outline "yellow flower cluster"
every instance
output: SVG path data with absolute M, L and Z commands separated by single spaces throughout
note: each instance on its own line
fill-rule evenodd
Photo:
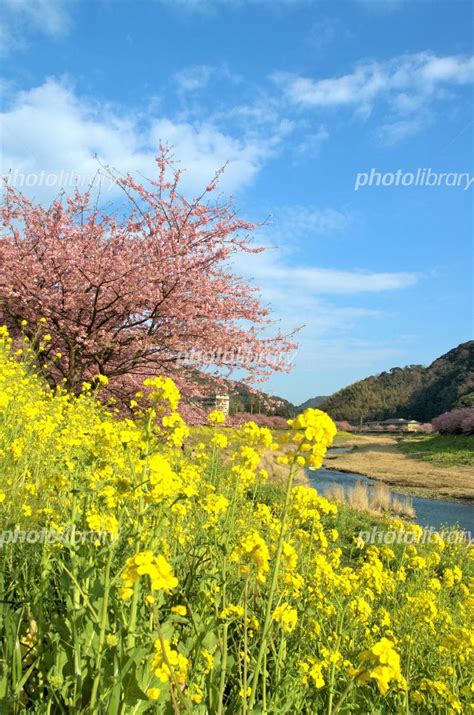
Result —
M 162 419 L 162 423 L 163 427 L 166 432 L 166 440 L 168 445 L 174 447 L 181 447 L 186 439 L 189 435 L 190 431 L 182 417 L 177 412 L 173 412 L 169 415 L 165 415 Z
M 231 555 L 230 560 L 239 562 L 241 565 L 240 570 L 243 575 L 248 575 L 250 572 L 250 565 L 254 565 L 256 570 L 256 575 L 258 583 L 264 583 L 269 569 L 269 550 L 265 541 L 258 532 L 255 530 L 241 539 L 239 544 Z
M 154 644 L 155 654 L 151 662 L 151 670 L 160 681 L 164 683 L 170 680 L 176 680 L 179 685 L 184 686 L 187 677 L 189 662 L 187 658 L 170 645 L 169 640 L 163 639 L 157 639 Z
M 221 424 L 225 423 L 226 419 L 225 415 L 222 411 L 218 410 L 213 410 L 215 411 L 210 412 L 208 416 L 208 419 L 209 423 L 214 424 Z
M 116 538 L 118 534 L 118 523 L 116 517 L 112 514 L 94 512 L 90 512 L 87 516 L 87 523 L 90 529 L 102 534 L 106 533 L 110 534 L 112 538 Z
M 153 378 L 148 378 L 144 380 L 144 387 L 148 388 L 147 397 L 148 401 L 158 407 L 160 411 L 164 410 L 163 403 L 166 403 L 171 411 L 173 412 L 177 410 L 180 400 L 180 393 L 174 382 L 169 378 L 158 376 Z
M 371 678 L 375 680 L 381 694 L 385 695 L 390 687 L 390 683 L 394 681 L 401 687 L 406 687 L 406 682 L 402 675 L 400 668 L 400 657 L 394 648 L 394 644 L 386 638 L 381 638 L 370 650 L 363 652 L 360 656 L 360 660 L 362 664 L 362 672 L 357 675 L 357 679 L 361 682 L 365 682 Z
M 290 633 L 295 629 L 297 622 L 297 611 L 287 603 L 283 603 L 276 608 L 273 612 L 272 617 L 274 621 L 280 624 L 283 631 Z
M 321 410 L 309 408 L 293 419 L 288 420 L 291 431 L 290 439 L 293 445 L 292 449 L 284 456 L 279 458 L 282 463 L 294 463 L 314 469 L 319 469 L 322 465 L 327 448 L 332 442 L 337 430 L 335 425 L 331 418 Z
M 251 422 L 236 429 L 227 428 L 218 412 L 206 425 L 190 428 L 178 413 L 179 391 L 168 378 L 150 378 L 134 402 L 134 419 L 122 419 L 96 400 L 95 385 L 105 380 L 90 378 L 91 389 L 76 396 L 48 388 L 32 368 L 27 344 L 19 355 L 6 330 L 0 330 L 0 525 L 3 579 L 8 588 L 0 622 L 0 639 L 8 682 L 23 682 L 21 709 L 33 711 L 39 701 L 45 710 L 111 712 L 122 702 L 124 711 L 203 712 L 282 712 L 327 712 L 330 706 L 340 712 L 468 712 L 473 695 L 470 685 L 474 648 L 473 550 L 465 540 L 451 542 L 439 535 L 420 543 L 421 527 L 388 518 L 378 526 L 412 536 L 412 545 L 367 545 L 356 535 L 370 524 L 369 516 L 356 515 L 306 486 L 292 484 L 296 465 L 318 467 L 336 431 L 330 418 L 319 410 L 309 410 L 292 420 L 279 447 L 288 466 L 286 488 L 271 478 L 275 435 Z M 33 543 L 10 536 L 14 531 L 59 534 L 61 538 Z M 78 673 L 90 674 L 91 687 L 77 688 Z
M 121 598 L 126 599 L 130 598 L 133 593 L 133 586 L 138 579 L 142 576 L 149 576 L 152 591 L 160 590 L 169 591 L 178 585 L 178 580 L 173 574 L 171 566 L 162 555 L 155 556 L 152 551 L 145 551 L 128 558 L 122 575 L 123 587 L 120 591 Z

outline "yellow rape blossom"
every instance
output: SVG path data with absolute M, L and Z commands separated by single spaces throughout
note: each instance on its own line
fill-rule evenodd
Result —
M 272 614 L 272 618 L 277 624 L 278 622 L 284 632 L 291 633 L 295 629 L 298 618 L 296 609 L 292 607 L 287 603 L 284 603 L 275 608 Z
M 394 648 L 394 643 L 384 637 L 379 641 L 369 650 L 362 653 L 359 657 L 363 667 L 357 676 L 357 680 L 362 683 L 366 682 L 370 679 L 374 679 L 381 694 L 385 696 L 393 680 L 400 685 L 404 685 L 404 680 L 400 668 L 400 657 Z
M 121 590 L 121 597 L 125 599 L 132 595 L 131 587 L 143 576 L 148 576 L 150 580 L 152 590 L 160 590 L 169 591 L 178 585 L 178 580 L 173 574 L 171 566 L 162 555 L 155 556 L 152 551 L 148 550 L 137 554 L 128 558 L 122 575 L 123 587 Z
M 260 583 L 265 582 L 267 572 L 269 571 L 269 552 L 268 547 L 265 541 L 255 529 L 254 531 L 242 538 L 238 546 L 231 555 L 231 561 L 239 561 L 241 564 L 241 573 L 246 576 L 249 572 L 249 565 L 252 564 L 256 567 L 257 579 Z
M 226 417 L 224 413 L 222 411 L 218 410 L 213 410 L 213 411 L 209 413 L 208 418 L 209 423 L 214 424 L 221 424 L 225 422 L 226 421 Z

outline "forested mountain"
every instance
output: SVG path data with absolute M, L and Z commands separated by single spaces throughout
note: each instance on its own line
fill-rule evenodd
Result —
M 403 368 L 397 367 L 376 376 L 369 377 L 344 388 L 328 398 L 321 404 L 321 408 L 328 412 L 335 420 L 347 420 L 355 424 L 369 420 L 386 419 L 391 417 L 408 418 L 424 421 L 428 421 L 442 413 L 459 406 L 474 406 L 474 341 L 469 341 L 460 345 L 439 358 L 427 367 L 420 365 L 410 365 Z

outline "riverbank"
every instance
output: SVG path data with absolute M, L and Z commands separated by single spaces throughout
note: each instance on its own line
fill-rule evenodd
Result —
M 409 495 L 437 499 L 474 502 L 474 470 L 472 466 L 440 466 L 408 455 L 401 450 L 399 444 L 400 437 L 389 435 L 346 435 L 336 440 L 336 446 L 353 448 L 348 452 L 328 455 L 324 465 L 327 469 L 360 474 L 385 483 L 396 488 L 399 492 Z

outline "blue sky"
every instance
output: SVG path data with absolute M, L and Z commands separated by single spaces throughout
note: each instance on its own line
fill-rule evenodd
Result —
M 186 190 L 193 192 L 204 185 L 217 167 L 229 161 L 221 188 L 233 194 L 242 214 L 253 220 L 272 219 L 256 237 L 271 249 L 237 268 L 259 286 L 285 331 L 304 324 L 292 373 L 273 376 L 265 388 L 298 403 L 315 394 L 327 394 L 362 377 L 398 365 L 428 362 L 472 336 L 472 248 L 474 187 L 445 185 L 454 179 L 440 179 L 441 186 L 364 186 L 355 191 L 356 175 L 371 172 L 409 174 L 426 168 L 436 173 L 474 175 L 472 156 L 473 124 L 473 91 L 472 3 L 461 0 L 363 0 L 323 2 L 301 0 L 4 0 L 2 31 L 2 173 L 15 169 L 22 177 L 42 170 L 59 176 L 62 170 L 90 177 L 95 171 L 94 153 L 119 169 L 150 173 L 159 139 L 174 145 L 174 152 L 186 168 Z M 27 191 L 41 202 L 50 199 L 50 190 L 36 187 Z

